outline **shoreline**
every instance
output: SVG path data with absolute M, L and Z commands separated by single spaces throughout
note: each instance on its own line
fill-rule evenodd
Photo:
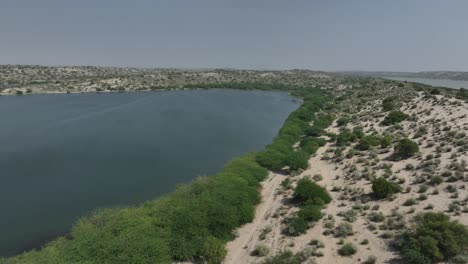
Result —
M 76 224 L 75 224 L 68 236 L 72 238 L 71 240 L 66 239 L 62 236 L 57 237 L 51 242 L 45 245 L 39 250 L 35 250 L 23 253 L 19 255 L 13 256 L 7 259 L 27 257 L 35 254 L 41 254 L 42 252 L 46 252 L 48 248 L 55 247 L 57 246 L 57 242 L 62 248 L 62 243 L 73 243 L 76 239 Z M 288 122 L 295 113 L 304 106 L 305 102 L 303 100 L 298 109 L 290 113 L 288 117 L 281 127 L 280 131 L 287 126 Z M 168 194 L 162 197 L 156 198 L 157 199 L 151 202 L 157 202 L 160 200 L 165 200 L 170 197 L 176 195 L 175 193 L 179 191 L 175 191 Z M 286 89 L 284 92 L 286 92 L 296 100 L 300 97 L 300 96 L 296 90 L 292 93 Z M 223 171 L 217 173 L 217 175 L 208 177 L 214 182 L 218 176 L 216 176 L 223 173 Z M 251 87 L 247 90 L 257 90 L 261 91 L 266 89 L 255 89 L 255 87 Z M 196 179 L 194 182 L 188 184 L 185 188 L 191 188 L 190 186 L 196 183 Z M 322 94 L 323 92 L 318 89 L 313 89 L 317 93 Z M 99 214 L 99 212 L 88 218 L 91 219 L 95 217 Z M 272 89 L 269 91 L 280 91 L 277 89 Z M 241 158 L 235 159 L 234 162 L 239 159 L 243 159 L 242 156 Z M 223 89 L 233 89 L 231 88 L 220 88 Z M 107 212 L 106 208 L 103 212 Z M 190 88 L 183 88 L 187 90 Z M 1 258 L 0 259 L 0 263 L 2 263 Z M 198 88 L 201 89 L 207 89 L 205 88 Z M 229 162 L 226 166 L 229 166 Z M 258 164 L 254 166 L 259 166 Z

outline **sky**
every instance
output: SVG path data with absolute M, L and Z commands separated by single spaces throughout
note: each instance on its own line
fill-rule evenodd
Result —
M 445 70 L 468 71 L 468 1 L 464 0 L 306 0 L 166 0 L 0 0 L 0 64 L 82 65 L 137 67 L 272 69 L 304 69 L 334 71 L 352 70 L 383 71 L 412 71 Z

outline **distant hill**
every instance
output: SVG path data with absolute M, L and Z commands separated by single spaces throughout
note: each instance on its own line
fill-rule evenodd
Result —
M 397 72 L 375 71 L 348 71 L 344 72 L 338 72 L 339 74 L 352 75 L 366 76 L 383 77 L 400 77 L 419 78 L 438 79 L 442 79 L 459 80 L 468 81 L 468 72 L 454 71 L 433 71 L 411 72 Z

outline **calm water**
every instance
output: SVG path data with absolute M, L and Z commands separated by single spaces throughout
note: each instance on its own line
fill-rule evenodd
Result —
M 38 245 L 43 241 L 66 231 L 75 220 L 97 208 L 136 204 L 173 190 L 177 184 L 187 182 L 199 175 L 211 174 L 221 169 L 225 162 L 247 152 L 261 149 L 272 140 L 290 112 L 299 106 L 286 93 L 272 92 L 220 90 L 192 90 L 139 93 L 60 95 L 0 96 L 0 255 L 7 256 Z
M 384 77 L 387 79 L 402 81 L 414 82 L 419 83 L 430 85 L 438 87 L 445 87 L 457 89 L 464 88 L 468 88 L 468 81 L 453 80 L 445 79 L 431 79 L 419 78 L 397 77 Z

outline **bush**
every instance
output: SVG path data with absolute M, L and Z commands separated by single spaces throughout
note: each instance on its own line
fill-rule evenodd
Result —
M 395 156 L 401 158 L 408 158 L 410 157 L 419 151 L 419 148 L 417 143 L 412 141 L 409 139 L 401 139 L 395 147 Z
M 298 181 L 293 196 L 295 200 L 301 204 L 304 204 L 305 202 L 309 202 L 314 204 L 327 203 L 331 202 L 332 199 L 328 192 L 322 187 L 313 182 L 307 177 L 304 177 Z
M 353 230 L 352 225 L 351 225 L 348 223 L 340 223 L 336 228 L 334 231 L 334 236 L 337 237 L 345 237 L 349 236 L 353 234 Z
M 253 256 L 265 256 L 269 254 L 270 250 L 266 245 L 262 244 L 257 244 L 254 250 L 251 254 Z M 219 264 L 222 260 L 219 262 L 218 262 Z
M 207 264 L 217 264 L 222 262 L 226 254 L 227 253 L 223 242 L 220 240 L 213 237 L 210 237 L 204 242 L 204 246 L 202 252 Z
M 311 138 L 305 138 L 305 139 L 301 141 L 300 146 L 301 150 L 309 154 L 313 154 L 317 151 L 320 146 L 317 144 L 316 140 L 315 140 Z
M 350 243 L 345 243 L 338 251 L 339 254 L 343 256 L 349 256 L 355 254 L 357 252 L 357 248 L 354 244 Z
M 371 147 L 377 146 L 380 144 L 380 140 L 378 137 L 372 136 L 364 136 L 360 141 L 356 147 L 356 149 L 363 151 L 371 149 Z
M 377 261 L 377 257 L 373 255 L 369 256 L 363 263 L 364 264 L 375 264 Z
M 400 111 L 392 111 L 386 116 L 382 122 L 382 125 L 389 126 L 387 125 L 392 125 L 403 121 L 407 119 L 410 116 Z
M 392 141 L 392 137 L 388 136 L 383 136 L 385 137 L 381 138 L 380 144 L 381 148 L 386 148 L 391 145 Z
M 354 142 L 359 138 L 357 134 L 353 131 L 348 129 L 346 129 L 341 132 L 341 133 L 337 135 L 336 144 L 339 146 L 345 146 L 352 142 Z
M 410 198 L 406 200 L 403 204 L 405 206 L 411 206 L 416 204 L 416 200 L 412 198 Z
M 291 218 L 285 219 L 286 227 L 283 231 L 286 235 L 293 236 L 298 236 L 298 235 L 306 233 L 309 227 L 308 223 L 305 219 L 298 217 L 293 217 Z
M 399 237 L 397 243 L 395 243 L 410 263 L 434 263 L 443 261 L 447 261 L 456 256 L 465 252 L 468 250 L 468 231 L 467 227 L 455 221 L 450 221 L 450 217 L 442 213 L 437 213 L 430 212 L 418 214 L 414 218 L 414 227 Z
M 288 158 L 287 165 L 288 165 L 290 170 L 295 171 L 302 169 L 306 169 L 309 165 L 308 162 L 309 154 L 302 151 L 294 151 L 296 152 L 291 153 Z
M 303 263 L 303 262 L 299 256 L 295 255 L 290 251 L 288 250 L 289 251 L 284 251 L 282 252 L 278 255 L 272 257 L 268 257 L 263 263 L 264 264 L 299 264 Z
M 384 111 L 390 111 L 394 109 L 395 107 L 395 102 L 396 97 L 393 96 L 385 98 L 382 102 L 382 106 Z
M 443 178 L 439 176 L 433 176 L 430 180 L 430 184 L 433 185 L 438 185 L 442 183 L 443 182 Z
M 372 181 L 372 186 L 373 194 L 376 198 L 380 199 L 387 198 L 393 194 L 401 191 L 401 187 L 395 183 L 388 181 L 384 178 L 380 177 Z
M 349 123 L 350 121 L 349 117 L 345 116 L 343 116 L 338 119 L 337 120 L 337 126 L 343 126 Z
M 323 208 L 319 205 L 309 204 L 311 205 L 308 205 L 302 206 L 298 212 L 298 217 L 299 217 L 309 222 L 312 221 L 317 221 L 321 219 L 322 217 L 322 215 L 321 210 Z

